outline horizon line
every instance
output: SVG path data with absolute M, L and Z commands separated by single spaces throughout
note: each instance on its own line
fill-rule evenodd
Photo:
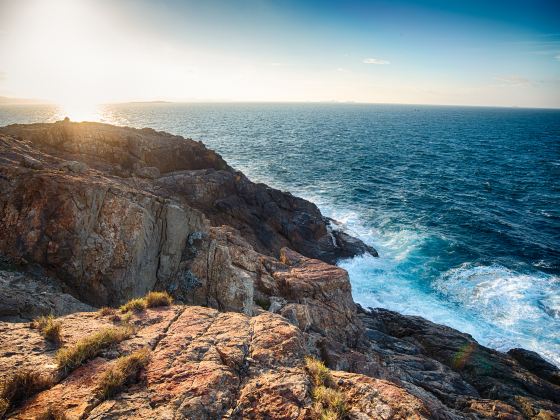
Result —
M 487 108 L 522 109 L 560 110 L 560 107 L 525 106 L 519 105 L 456 104 L 440 103 L 436 104 L 430 103 L 383 102 L 354 101 L 322 100 L 317 101 L 311 100 L 234 100 L 218 99 L 214 100 L 208 99 L 189 99 L 185 100 L 144 100 L 116 101 L 96 103 L 91 105 L 96 106 L 138 104 L 322 104 L 345 105 L 400 105 L 430 107 L 454 107 Z M 63 106 L 63 104 L 47 100 L 0 96 L 0 106 L 29 105 L 40 105 Z M 15 102 L 8 102 L 12 100 Z

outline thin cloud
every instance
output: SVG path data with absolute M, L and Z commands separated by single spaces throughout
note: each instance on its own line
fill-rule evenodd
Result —
M 386 65 L 390 64 L 390 61 L 382 59 L 372 58 L 365 58 L 363 61 L 364 64 L 384 65 Z
M 532 84 L 530 80 L 524 77 L 517 75 L 501 75 L 503 76 L 498 76 L 493 79 L 499 82 L 501 86 L 524 86 Z

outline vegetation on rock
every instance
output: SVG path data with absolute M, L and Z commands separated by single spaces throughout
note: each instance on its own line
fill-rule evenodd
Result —
M 141 312 L 146 309 L 146 302 L 144 298 L 136 298 L 130 300 L 119 308 L 122 313 L 130 312 L 132 311 L 137 312 Z
M 57 343 L 61 342 L 61 331 L 62 323 L 56 320 L 52 314 L 47 316 L 41 316 L 37 318 L 31 323 L 31 327 L 38 330 L 47 340 Z
M 122 313 L 133 312 L 141 312 L 148 308 L 160 307 L 165 306 L 169 306 L 173 303 L 173 299 L 170 294 L 166 292 L 162 292 L 150 291 L 145 297 L 141 298 L 135 298 L 130 300 L 119 308 Z
M 114 315 L 115 313 L 115 309 L 110 307 L 103 307 L 98 310 L 98 314 L 101 316 L 107 316 Z
M 126 339 L 133 333 L 133 327 L 126 325 L 118 327 L 110 327 L 82 339 L 73 345 L 64 347 L 57 352 L 55 357 L 60 370 L 66 374 L 78 367 L 86 361 L 98 355 L 101 350 Z
M 2 379 L 0 383 L 0 417 L 3 417 L 7 411 L 16 406 L 27 399 L 31 396 L 52 386 L 53 382 L 52 378 L 36 371 L 25 369 L 17 371 L 13 374 Z
M 336 385 L 333 380 L 330 370 L 320 361 L 308 355 L 305 359 L 306 368 L 311 378 L 313 385 L 312 395 L 313 403 L 313 408 L 318 418 L 322 420 L 334 420 L 345 419 L 348 411 L 344 395 L 338 390 Z
M 147 307 L 149 308 L 165 306 L 169 306 L 173 303 L 173 299 L 169 293 L 163 292 L 151 291 L 146 295 L 145 299 Z
M 142 368 L 146 366 L 149 360 L 150 352 L 146 349 L 142 349 L 128 355 L 119 357 L 114 363 L 112 367 L 102 375 L 99 385 L 99 397 L 104 400 L 116 394 L 126 383 L 134 380 Z

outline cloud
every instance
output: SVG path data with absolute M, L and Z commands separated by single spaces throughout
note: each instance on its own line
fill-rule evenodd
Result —
M 501 86 L 523 86 L 530 85 L 532 81 L 524 77 L 517 75 L 500 75 L 502 76 L 497 76 L 493 79 L 500 83 Z
M 386 65 L 390 64 L 390 61 L 385 60 L 381 59 L 373 58 L 365 58 L 363 61 L 364 64 Z
M 560 54 L 558 54 L 554 57 L 556 61 L 560 61 Z

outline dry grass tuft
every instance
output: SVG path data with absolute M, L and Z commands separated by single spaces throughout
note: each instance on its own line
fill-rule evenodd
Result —
M 54 384 L 53 378 L 32 370 L 24 369 L 17 371 L 10 376 L 3 378 L 0 384 L 0 418 L 10 409 L 21 403 L 33 395 L 50 387 Z
M 146 304 L 148 308 L 158 307 L 165 306 L 169 306 L 173 303 L 173 299 L 169 293 L 165 292 L 158 292 L 152 291 L 147 294 L 145 298 Z
M 305 361 L 306 367 L 312 379 L 314 386 L 328 386 L 333 384 L 332 376 L 329 369 L 325 366 L 323 362 L 318 360 L 315 358 L 310 356 L 306 356 Z
M 141 312 L 148 308 L 158 307 L 165 306 L 169 306 L 173 303 L 173 299 L 169 293 L 165 292 L 157 292 L 153 291 L 148 293 L 145 297 L 141 298 L 136 298 L 132 299 L 120 307 L 120 311 L 123 313 L 132 312 Z
M 136 379 L 141 369 L 142 369 L 148 364 L 150 353 L 148 349 L 142 349 L 126 356 L 119 357 L 109 369 L 109 370 L 104 373 L 100 381 L 98 394 L 101 399 L 104 400 L 111 397 L 121 390 L 124 385 Z
M 128 312 L 120 316 L 119 320 L 124 324 L 129 324 L 132 318 L 133 314 L 132 312 Z
M 145 310 L 146 308 L 146 302 L 144 298 L 134 298 L 136 299 L 132 299 L 123 305 L 119 308 L 122 313 L 124 313 L 132 311 L 137 312 L 141 312 Z
M 101 316 L 108 316 L 113 315 L 117 312 L 116 311 L 114 308 L 110 307 L 103 307 L 98 310 L 98 314 Z
M 63 347 L 56 353 L 55 357 L 61 371 L 66 374 L 79 366 L 88 360 L 96 356 L 100 351 L 109 346 L 127 339 L 134 331 L 130 325 L 116 327 L 110 327 L 82 339 L 76 343 L 70 346 Z
M 306 368 L 311 378 L 313 384 L 312 397 L 314 410 L 317 417 L 322 420 L 339 420 L 347 418 L 348 412 L 344 394 L 338 390 L 330 371 L 322 362 L 308 355 L 305 359 Z
M 313 388 L 313 399 L 318 408 L 320 409 L 321 413 L 330 416 L 334 414 L 336 419 L 343 419 L 347 414 L 347 410 L 345 400 L 343 394 L 339 391 L 335 389 L 322 386 Z
M 56 320 L 52 314 L 47 316 L 41 316 L 32 321 L 31 328 L 37 329 L 47 340 L 57 343 L 61 343 L 61 331 L 62 323 Z

